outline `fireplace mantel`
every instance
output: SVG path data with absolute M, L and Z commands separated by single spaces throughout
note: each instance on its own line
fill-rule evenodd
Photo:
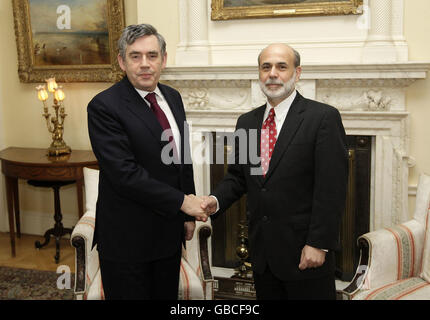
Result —
M 361 64 L 321 64 L 303 65 L 302 79 L 367 79 L 424 79 L 430 66 L 430 62 L 404 62 L 402 63 Z M 176 66 L 168 67 L 163 71 L 162 79 L 167 80 L 224 80 L 235 79 L 233 80 L 244 79 L 249 80 L 258 79 L 257 69 L 257 65 L 245 65 L 241 66 L 235 65 L 209 65 L 207 66 Z

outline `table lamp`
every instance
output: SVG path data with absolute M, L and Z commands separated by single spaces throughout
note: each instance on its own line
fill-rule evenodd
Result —
M 66 116 L 63 102 L 65 98 L 65 94 L 61 87 L 56 83 L 55 78 L 50 78 L 45 80 L 47 85 L 39 85 L 36 89 L 38 93 L 38 99 L 43 102 L 44 109 L 44 113 L 42 114 L 46 120 L 48 130 L 52 135 L 52 142 L 47 151 L 48 156 L 57 156 L 71 153 L 71 148 L 67 146 L 63 139 L 64 125 L 64 120 Z M 51 117 L 51 114 L 48 112 L 47 101 L 49 97 L 48 91 L 53 94 L 53 103 L 52 107 L 55 111 L 55 115 Z

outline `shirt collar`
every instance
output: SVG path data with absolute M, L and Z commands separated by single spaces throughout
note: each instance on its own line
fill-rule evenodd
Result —
M 152 93 L 149 91 L 142 90 L 135 88 L 136 90 L 143 99 L 145 98 L 147 94 Z M 157 97 L 163 99 L 163 96 L 158 86 L 157 86 L 154 91 L 151 91 L 155 93 Z
M 267 102 L 264 120 L 268 116 L 270 109 L 273 107 L 275 108 L 275 116 L 276 120 L 281 120 L 285 117 L 289 110 L 297 94 L 297 90 L 294 90 L 290 95 L 279 104 L 277 106 L 272 106 L 267 100 Z

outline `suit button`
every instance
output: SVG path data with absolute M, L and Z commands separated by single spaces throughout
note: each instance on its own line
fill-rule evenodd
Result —
M 263 222 L 267 222 L 268 221 L 268 217 L 267 216 L 263 216 L 262 219 Z

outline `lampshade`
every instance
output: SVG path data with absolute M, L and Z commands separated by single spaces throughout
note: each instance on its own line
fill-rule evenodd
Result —
M 58 86 L 55 80 L 55 78 L 50 78 L 45 80 L 47 83 L 48 91 L 52 93 L 58 88 Z
M 46 90 L 45 86 L 38 86 L 39 87 L 36 87 L 37 92 L 38 90 L 38 99 L 41 101 L 46 101 L 48 98 L 48 92 Z
M 55 90 L 54 96 L 57 101 L 62 101 L 66 98 L 65 97 L 64 91 L 63 91 L 61 86 L 59 87 Z

